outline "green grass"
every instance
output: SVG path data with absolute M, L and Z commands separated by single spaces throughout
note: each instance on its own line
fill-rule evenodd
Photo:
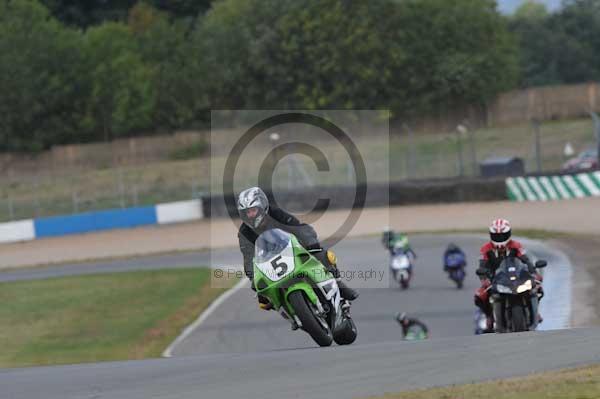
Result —
M 225 289 L 210 288 L 210 270 L 205 268 L 125 272 L 119 273 L 64 277 L 41 280 L 0 283 L 0 340 L 2 347 L 0 354 L 0 367 L 11 367 L 134 359 L 139 359 L 159 356 L 162 350 L 213 300 Z
M 596 399 L 600 397 L 600 366 L 596 366 L 536 374 L 524 377 L 476 384 L 471 384 L 441 388 L 427 389 L 382 396 L 378 399 L 505 399 Z
M 556 231 L 536 229 L 518 229 L 518 231 L 514 231 L 514 237 L 522 237 L 539 240 L 544 240 L 557 239 L 569 237 L 575 237 L 579 235 L 576 233 L 569 233 Z M 415 235 L 425 235 L 438 234 L 442 235 L 461 234 L 476 234 L 487 235 L 489 230 L 485 229 L 455 229 L 437 230 L 406 232 L 404 232 L 410 236 Z
M 100 209 L 125 207 L 196 198 L 203 192 L 210 192 L 212 187 L 218 191 L 222 178 L 219 171 L 223 169 L 227 155 L 219 148 L 211 148 L 215 156 L 211 159 L 204 153 L 204 144 L 197 144 L 173 153 L 170 160 L 127 167 L 116 167 L 91 170 L 59 170 L 43 171 L 4 178 L 0 183 L 0 221 L 73 213 Z M 363 137 L 355 140 L 367 167 L 369 182 L 440 177 L 453 177 L 458 175 L 458 141 L 455 133 L 415 134 L 411 140 L 404 131 L 391 131 L 389 142 L 377 137 Z M 533 131 L 530 125 L 475 130 L 473 137 L 475 159 L 473 159 L 468 135 L 462 138 L 464 174 L 469 176 L 478 174 L 477 162 L 493 155 L 515 155 L 524 158 L 528 172 L 536 169 Z M 564 160 L 563 151 L 565 144 L 570 141 L 577 152 L 593 144 L 592 122 L 588 119 L 544 123 L 541 128 L 542 167 L 546 170 L 558 170 Z M 331 171 L 317 174 L 313 161 L 305 157 L 297 158 L 307 172 L 316 175 L 315 184 L 345 185 L 351 182 L 346 155 L 337 145 L 311 142 L 327 155 Z M 240 186 L 256 184 L 257 172 L 268 151 L 259 145 L 248 149 L 236 174 L 236 181 Z M 274 188 L 288 188 L 287 167 L 281 167 L 275 175 Z

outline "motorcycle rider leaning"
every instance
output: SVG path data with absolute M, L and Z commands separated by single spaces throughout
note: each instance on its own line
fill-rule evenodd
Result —
M 321 262 L 327 270 L 336 278 L 341 297 L 348 300 L 353 300 L 358 297 L 358 293 L 344 284 L 339 275 L 339 271 L 336 266 L 336 257 L 332 251 L 322 248 L 318 240 L 316 232 L 310 225 L 300 222 L 297 218 L 281 209 L 270 205 L 266 194 L 258 187 L 252 187 L 241 192 L 238 197 L 237 206 L 238 212 L 243 222 L 238 231 L 239 246 L 243 256 L 244 270 L 247 277 L 253 282 L 253 260 L 255 252 L 255 242 L 259 235 L 267 230 L 277 228 L 294 235 L 298 239 L 299 243 Z M 271 306 L 259 296 L 259 305 L 262 309 L 269 310 Z M 251 288 L 255 290 L 253 283 Z
M 462 256 L 462 257 L 465 261 L 465 267 L 466 265 L 466 256 L 464 252 L 460 247 L 453 243 L 449 243 L 444 253 L 443 257 L 444 271 L 448 271 L 449 269 L 448 265 L 447 264 L 447 259 L 451 256 Z
M 396 314 L 396 320 L 400 325 L 402 329 L 403 339 L 406 337 L 412 327 L 418 327 L 424 334 L 425 338 L 427 338 L 429 332 L 427 327 L 424 323 L 417 319 L 408 317 L 406 313 L 402 312 Z
M 407 234 L 398 233 L 393 230 L 389 228 L 385 228 L 382 237 L 382 245 L 389 251 L 391 256 L 395 255 L 397 251 L 401 251 L 406 253 L 414 259 L 417 258 L 416 254 L 410 245 Z
M 526 254 L 526 252 L 521 243 L 511 238 L 511 227 L 509 221 L 505 219 L 495 219 L 489 227 L 490 241 L 483 245 L 480 250 L 481 257 L 479 267 L 476 272 L 480 278 L 482 283 L 481 287 L 477 290 L 474 299 L 475 305 L 483 311 L 487 318 L 489 329 L 493 324 L 493 311 L 492 306 L 489 300 L 489 295 L 487 290 L 490 285 L 490 280 L 501 263 L 503 259 L 509 256 L 513 256 L 517 258 L 528 266 L 528 270 L 537 281 L 542 281 L 542 277 L 537 271 L 534 265 Z M 542 288 L 539 284 L 539 290 L 542 294 Z M 538 313 L 538 319 L 542 320 Z

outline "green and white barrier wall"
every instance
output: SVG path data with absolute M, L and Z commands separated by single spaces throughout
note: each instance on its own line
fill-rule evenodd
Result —
M 600 171 L 595 172 L 585 173 L 570 175 L 548 176 L 512 177 L 506 179 L 507 194 L 509 199 L 515 201 L 542 201 L 583 198 L 588 197 L 600 197 Z

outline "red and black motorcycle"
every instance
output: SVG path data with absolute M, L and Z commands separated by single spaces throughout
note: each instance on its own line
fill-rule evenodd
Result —
M 538 305 L 543 293 L 541 285 L 541 276 L 536 273 L 530 273 L 526 264 L 515 257 L 507 257 L 502 261 L 489 282 L 485 284 L 477 293 L 478 300 L 490 302 L 493 312 L 494 330 L 499 333 L 527 331 L 536 329 L 539 321 L 538 316 Z M 536 262 L 535 268 L 545 268 L 548 262 L 541 260 Z M 480 276 L 483 272 L 477 271 Z

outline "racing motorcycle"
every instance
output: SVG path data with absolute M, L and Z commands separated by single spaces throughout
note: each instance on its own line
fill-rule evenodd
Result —
M 394 280 L 400 285 L 402 289 L 407 289 L 409 285 L 412 275 L 412 271 L 413 267 L 412 263 L 413 257 L 408 253 L 400 249 L 396 249 L 393 254 L 390 260 L 390 267 Z
M 330 346 L 334 340 L 339 345 L 347 345 L 353 343 L 357 336 L 357 329 L 350 315 L 350 302 L 342 298 L 335 277 L 307 250 L 301 246 L 295 236 L 279 229 L 272 229 L 264 232 L 257 238 L 255 245 L 254 270 L 254 284 L 257 294 L 264 300 L 268 301 L 283 317 L 291 323 L 292 330 L 301 329 L 308 333 L 319 346 Z
M 529 271 L 527 265 L 515 257 L 508 257 L 503 260 L 493 276 L 490 287 L 490 300 L 492 304 L 496 331 L 500 333 L 536 330 L 538 323 L 538 305 L 541 294 L 539 288 L 540 283 Z M 536 268 L 546 267 L 547 261 L 540 260 L 535 263 Z
M 462 289 L 465 276 L 466 275 L 464 269 L 466 265 L 466 260 L 464 255 L 460 253 L 451 253 L 446 256 L 444 261 L 445 265 L 445 269 L 448 273 L 448 277 L 456 283 L 458 289 Z

